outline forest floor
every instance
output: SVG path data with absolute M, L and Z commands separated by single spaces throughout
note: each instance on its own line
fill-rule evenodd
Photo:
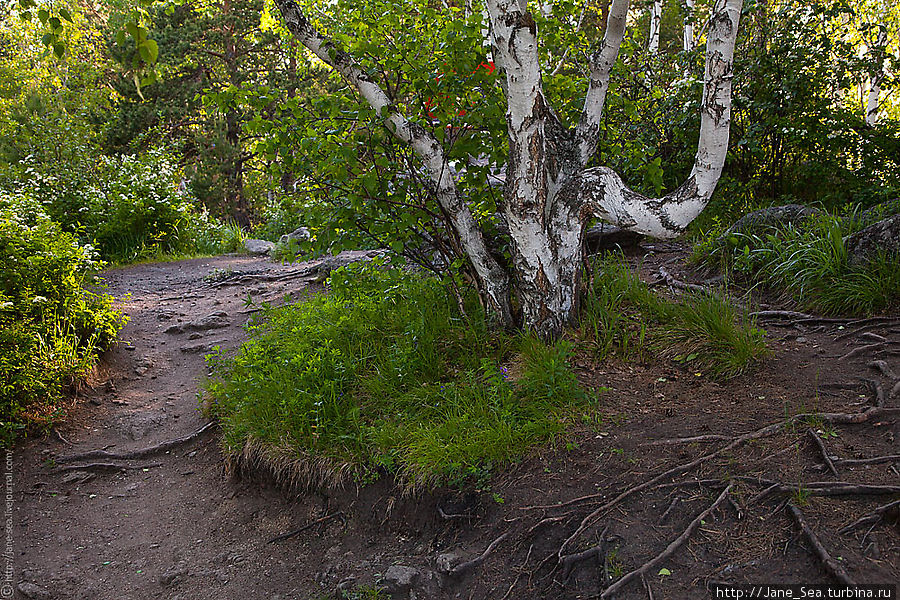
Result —
M 279 490 L 263 480 L 227 474 L 214 425 L 185 442 L 144 455 L 67 458 L 93 449 L 122 454 L 191 435 L 207 424 L 198 405 L 198 388 L 208 371 L 203 356 L 214 346 L 235 349 L 246 336 L 242 327 L 251 315 L 244 299 L 275 302 L 323 289 L 309 273 L 310 262 L 284 266 L 261 258 L 228 256 L 125 267 L 105 273 L 109 288 L 130 321 L 68 410 L 68 418 L 46 437 L 26 439 L 13 452 L 13 543 L 16 593 L 28 598 L 145 600 L 373 598 L 375 585 L 399 598 L 593 598 L 618 577 L 648 564 L 623 586 L 617 598 L 712 598 L 713 583 L 836 583 L 839 576 L 860 583 L 896 583 L 900 569 L 900 480 L 898 456 L 900 389 L 900 318 L 863 321 L 779 319 L 764 322 L 772 355 L 750 374 L 719 384 L 686 366 L 664 361 L 598 363 L 579 355 L 575 366 L 583 384 L 611 388 L 602 395 L 603 423 L 572 432 L 553 449 L 542 448 L 473 491 L 443 489 L 418 497 L 405 497 L 386 479 L 364 487 L 300 494 Z M 686 248 L 672 245 L 647 248 L 641 272 L 650 279 L 663 267 L 679 280 L 701 280 L 682 266 Z M 799 513 L 831 560 L 816 551 L 797 523 Z M 805 413 L 830 413 L 817 420 L 797 417 Z M 831 459 L 833 471 L 825 466 L 820 442 Z M 651 561 L 677 539 L 663 560 Z M 868 515 L 872 517 L 849 530 L 841 529 Z M 312 523 L 294 536 L 274 539 Z M 705 435 L 692 443 L 675 439 Z

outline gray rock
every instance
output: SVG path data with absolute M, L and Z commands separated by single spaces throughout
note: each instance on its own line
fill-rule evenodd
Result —
M 244 248 L 249 254 L 258 255 L 265 255 L 270 254 L 275 247 L 275 243 L 265 240 L 255 239 L 249 238 L 244 241 Z
M 900 213 L 877 222 L 845 238 L 844 242 L 852 264 L 861 264 L 875 257 L 880 253 L 893 254 L 900 254 Z
M 436 565 L 439 572 L 444 573 L 450 573 L 454 567 L 461 562 L 458 554 L 451 552 L 439 554 L 436 560 Z
M 164 333 L 167 334 L 174 335 L 184 333 L 184 325 L 177 324 L 173 324 L 164 330 Z
M 159 582 L 162 587 L 168 587 L 173 585 L 177 585 L 188 572 L 184 569 L 178 569 L 165 572 L 161 577 L 160 575 Z
M 292 241 L 307 241 L 312 237 L 308 229 L 304 227 L 300 227 L 290 233 L 281 236 L 278 242 L 282 245 L 288 245 Z
M 165 412 L 161 411 L 148 410 L 128 413 L 120 417 L 116 424 L 116 429 L 129 438 L 136 441 L 145 437 L 151 432 L 163 426 L 167 420 L 167 416 Z
M 408 591 L 415 585 L 421 576 L 421 571 L 412 567 L 397 565 L 393 565 L 387 569 L 384 575 L 383 582 L 388 593 L 394 593 Z
M 184 328 L 192 330 L 201 331 L 227 327 L 231 324 L 231 322 L 226 312 L 222 311 L 218 311 L 195 320 L 187 324 Z
M 20 582 L 17 587 L 18 591 L 26 597 L 35 600 L 50 600 L 52 597 L 49 591 L 33 583 L 27 582 Z

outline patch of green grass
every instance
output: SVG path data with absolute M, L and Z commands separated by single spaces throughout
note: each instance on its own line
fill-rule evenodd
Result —
M 625 262 L 623 257 L 615 256 L 596 262 L 592 292 L 585 298 L 581 318 L 581 334 L 595 346 L 597 358 L 601 360 L 611 354 L 640 360 L 652 351 L 671 358 L 719 378 L 731 377 L 744 372 L 767 352 L 763 333 L 746 313 L 725 296 L 712 293 L 688 293 L 674 301 L 654 293 Z
M 722 240 L 717 233 L 711 233 L 697 243 L 693 252 L 692 260 L 721 270 L 734 280 L 746 285 L 760 285 L 782 293 L 802 308 L 830 315 L 841 314 L 865 316 L 884 311 L 900 304 L 900 256 L 882 254 L 862 263 L 851 262 L 843 238 L 865 226 L 868 222 L 853 215 L 844 218 L 828 215 L 809 218 L 802 226 L 780 226 L 747 233 L 735 233 Z
M 266 308 L 250 328 L 250 338 L 233 358 L 212 357 L 215 375 L 207 385 L 209 411 L 222 422 L 225 449 L 236 459 L 260 463 L 284 477 L 311 485 L 328 484 L 349 476 L 366 481 L 390 472 L 410 490 L 466 479 L 520 458 L 534 445 L 553 441 L 568 425 L 595 411 L 594 401 L 580 388 L 567 363 L 573 347 L 565 341 L 549 346 L 527 335 L 510 336 L 492 325 L 473 298 L 468 299 L 464 316 L 450 292 L 439 281 L 370 265 L 355 265 L 331 273 L 330 292 L 284 308 Z

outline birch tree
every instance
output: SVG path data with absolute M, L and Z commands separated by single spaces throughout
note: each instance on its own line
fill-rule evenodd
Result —
M 385 128 L 401 143 L 411 148 L 429 179 L 431 191 L 452 230 L 453 237 L 468 261 L 484 302 L 506 326 L 521 325 L 548 339 L 558 336 L 576 315 L 584 255 L 583 241 L 586 229 L 597 219 L 653 237 L 670 238 L 680 235 L 709 201 L 723 169 L 729 136 L 733 56 L 742 0 L 717 0 L 707 31 L 707 50 L 698 145 L 693 168 L 680 187 L 660 198 L 649 198 L 630 188 L 614 170 L 593 163 L 601 134 L 603 111 L 612 72 L 625 33 L 629 0 L 612 0 L 605 32 L 589 59 L 589 77 L 580 118 L 574 123 L 563 123 L 544 93 L 538 25 L 524 0 L 486 0 L 492 58 L 499 70 L 504 95 L 508 157 L 502 195 L 496 202 L 508 232 L 509 261 L 504 261 L 491 247 L 439 139 L 394 101 L 371 67 L 366 70 L 339 40 L 325 35 L 294 0 L 274 0 L 289 33 L 338 74 L 376 111 Z

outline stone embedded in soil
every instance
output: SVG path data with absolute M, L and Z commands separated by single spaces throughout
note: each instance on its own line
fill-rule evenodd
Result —
M 52 597 L 49 591 L 33 583 L 27 582 L 20 582 L 17 587 L 18 591 L 27 598 L 34 600 L 50 600 Z
M 163 425 L 167 419 L 167 415 L 163 412 L 159 411 L 140 411 L 126 414 L 119 418 L 116 427 L 122 434 L 136 441 L 144 438 L 147 434 Z
M 177 569 L 175 570 L 168 571 L 159 577 L 159 582 L 161 586 L 166 587 L 177 585 L 188 572 L 184 569 Z
M 384 575 L 383 582 L 388 593 L 404 592 L 412 588 L 418 581 L 421 576 L 421 572 L 416 568 L 398 565 L 393 565 L 387 569 Z
M 461 562 L 460 557 L 458 554 L 451 552 L 439 554 L 436 560 L 436 565 L 439 572 L 444 573 L 450 573 L 454 567 Z
M 231 323 L 227 313 L 223 311 L 218 311 L 185 324 L 174 324 L 163 331 L 167 334 L 180 334 L 190 330 L 195 331 L 204 331 L 228 327 Z
M 271 241 L 249 238 L 244 241 L 244 247 L 247 252 L 254 255 L 265 255 L 270 253 L 277 246 Z

